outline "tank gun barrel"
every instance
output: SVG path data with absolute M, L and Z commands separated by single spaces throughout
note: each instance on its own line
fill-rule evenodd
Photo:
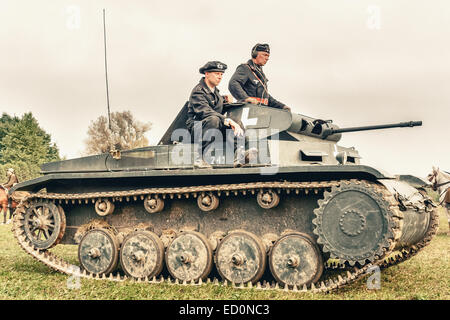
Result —
M 409 127 L 420 126 L 422 125 L 422 121 L 409 121 L 407 122 L 403 122 L 391 124 L 374 125 L 370 126 L 362 126 L 356 127 L 340 128 L 334 129 L 330 128 L 325 129 L 323 133 L 323 138 L 325 138 L 333 134 L 339 133 L 352 132 L 370 130 L 374 130 L 391 128 L 402 127 Z

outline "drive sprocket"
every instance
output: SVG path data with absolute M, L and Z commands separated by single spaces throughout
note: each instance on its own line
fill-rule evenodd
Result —
M 381 185 L 366 181 L 349 180 L 351 181 L 344 181 L 338 186 L 334 186 L 330 192 L 325 192 L 324 199 L 318 201 L 319 207 L 314 210 L 316 216 L 313 220 L 314 232 L 318 237 L 317 241 L 325 253 L 329 253 L 331 258 L 340 260 L 353 266 L 357 262 L 364 266 L 367 262 L 372 263 L 381 258 L 392 249 L 398 236 L 401 225 L 399 221 L 401 214 L 397 214 L 398 208 L 395 203 L 391 203 L 391 197 Z

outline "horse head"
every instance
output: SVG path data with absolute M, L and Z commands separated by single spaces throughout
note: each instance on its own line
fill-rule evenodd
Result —
M 435 191 L 437 190 L 437 185 L 438 181 L 437 177 L 439 173 L 439 168 L 435 168 L 433 165 L 432 169 L 432 173 L 430 173 L 427 177 L 427 179 L 431 184 L 432 189 Z

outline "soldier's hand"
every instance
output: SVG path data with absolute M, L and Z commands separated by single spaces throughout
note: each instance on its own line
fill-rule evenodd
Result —
M 229 104 L 233 103 L 233 99 L 234 100 L 232 95 L 226 95 L 224 96 L 225 98 L 225 102 L 227 103 L 231 103 Z
M 237 136 L 243 136 L 244 134 L 244 132 L 242 128 L 234 121 L 230 119 L 229 122 L 230 125 L 236 137 Z
M 291 108 L 290 107 L 285 105 L 285 107 L 284 105 L 282 109 L 284 110 L 287 110 L 291 112 Z
M 256 98 L 252 97 L 249 97 L 243 101 L 248 102 L 252 104 L 258 104 L 258 102 Z

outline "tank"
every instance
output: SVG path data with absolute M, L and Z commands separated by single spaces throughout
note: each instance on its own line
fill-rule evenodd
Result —
M 230 284 L 246 288 L 315 291 L 332 291 L 373 272 L 409 259 L 429 243 L 436 232 L 438 221 L 434 205 L 420 186 L 413 187 L 408 181 L 419 181 L 412 176 L 408 179 L 392 176 L 378 169 L 360 163 L 361 158 L 356 148 L 337 145 L 341 137 L 346 132 L 422 125 L 420 121 L 367 127 L 340 128 L 331 121 L 320 120 L 283 110 L 248 104 L 230 104 L 223 111 L 244 126 L 248 134 L 244 142 L 247 147 L 256 147 L 258 154 L 236 168 L 236 163 L 228 161 L 224 143 L 222 150 L 219 142 L 211 156 L 213 168 L 198 168 L 193 165 L 196 156 L 195 145 L 185 129 L 186 104 L 181 110 L 164 135 L 158 145 L 49 163 L 41 166 L 42 176 L 16 185 L 9 192 L 26 191 L 30 194 L 19 204 L 15 212 L 13 231 L 21 247 L 32 256 L 51 268 L 70 275 L 120 281 L 131 278 L 152 283 L 171 282 L 197 285 L 205 283 Z M 77 245 L 79 265 L 72 265 L 56 255 L 50 249 L 59 244 Z

